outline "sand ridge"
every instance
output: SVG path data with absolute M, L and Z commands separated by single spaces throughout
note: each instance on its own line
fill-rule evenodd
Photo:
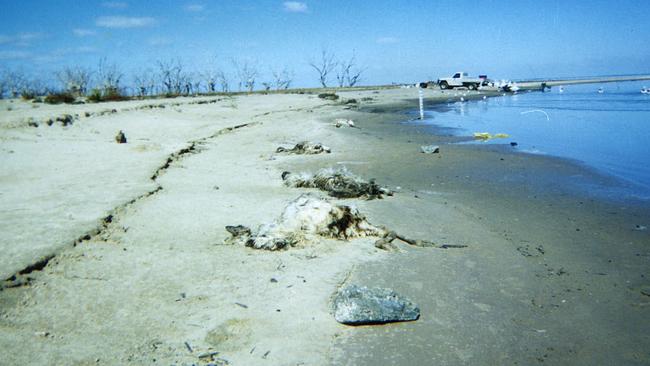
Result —
M 336 131 L 331 114 L 341 112 L 341 104 L 331 105 L 311 95 L 255 96 L 234 97 L 221 103 L 177 105 L 177 109 L 128 110 L 77 120 L 67 126 L 41 124 L 37 127 L 8 123 L 5 131 L 7 156 L 17 178 L 25 169 L 37 174 L 41 187 L 26 178 L 21 183 L 4 181 L 2 198 L 8 199 L 4 217 L 13 220 L 14 234 L 7 229 L 3 244 L 4 277 L 30 265 L 37 256 L 48 258 L 43 268 L 33 268 L 0 294 L 2 306 L 0 343 L 3 349 L 20 349 L 8 357 L 9 363 L 114 364 L 159 362 L 206 363 L 222 358 L 236 364 L 249 364 L 263 358 L 272 364 L 326 363 L 331 338 L 340 326 L 329 316 L 329 298 L 354 265 L 383 257 L 384 253 L 373 246 L 373 239 L 359 239 L 352 242 L 329 240 L 279 253 L 260 253 L 246 248 L 223 245 L 226 225 L 242 222 L 259 224 L 277 215 L 284 206 L 301 193 L 282 185 L 280 165 L 295 158 L 277 155 L 274 150 L 283 143 L 317 139 L 338 147 L 337 135 L 348 131 Z M 25 237 L 40 222 L 49 223 L 67 211 L 73 214 L 69 221 Z M 38 159 L 43 149 L 60 149 L 59 158 L 43 167 Z M 129 143 L 117 144 L 111 139 L 118 130 L 124 130 Z M 88 212 L 81 221 L 75 214 L 82 204 Z M 59 185 L 52 185 L 52 176 L 61 175 Z M 30 211 L 23 215 L 17 206 L 22 204 Z M 66 194 L 56 193 L 67 183 Z M 40 191 L 40 199 L 28 195 Z M 133 187 L 125 192 L 119 189 L 124 186 Z M 7 191 L 21 188 L 25 193 Z

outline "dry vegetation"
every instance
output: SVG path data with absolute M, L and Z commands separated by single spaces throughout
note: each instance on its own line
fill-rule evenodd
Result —
M 264 74 L 258 62 L 245 59 L 229 59 L 228 68 L 220 66 L 215 58 L 202 70 L 191 70 L 179 59 L 158 60 L 149 67 L 135 70 L 128 75 L 124 73 L 118 64 L 110 62 L 105 58 L 101 58 L 95 68 L 80 66 L 68 66 L 50 75 L 52 81 L 46 83 L 40 75 L 38 79 L 29 77 L 23 70 L 0 69 L 0 98 L 14 98 L 21 97 L 25 100 L 57 104 L 61 103 L 117 101 L 136 98 L 231 94 L 242 93 L 304 93 L 323 92 L 323 88 L 328 88 L 328 82 L 335 79 L 337 88 L 358 89 L 358 85 L 366 68 L 359 65 L 355 52 L 349 59 L 338 59 L 333 52 L 323 50 L 318 61 L 307 62 L 317 74 L 321 88 L 309 88 L 291 89 L 294 83 L 295 73 L 289 66 L 270 68 Z

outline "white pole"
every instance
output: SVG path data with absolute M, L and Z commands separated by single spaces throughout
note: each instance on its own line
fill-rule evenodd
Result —
M 424 118 L 423 99 L 423 92 L 421 88 L 418 88 L 419 96 L 419 103 L 420 119 L 423 120 Z

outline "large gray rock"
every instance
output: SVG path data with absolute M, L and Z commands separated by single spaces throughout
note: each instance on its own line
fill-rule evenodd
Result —
M 381 324 L 385 323 L 418 320 L 420 313 L 419 308 L 409 300 L 400 296 L 391 289 L 359 287 L 355 285 L 351 285 L 339 290 L 334 300 L 334 316 L 337 321 L 341 323 L 350 325 Z

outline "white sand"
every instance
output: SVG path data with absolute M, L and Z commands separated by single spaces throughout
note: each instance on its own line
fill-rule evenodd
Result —
M 224 98 L 215 104 L 183 105 L 164 109 L 123 111 L 152 101 L 73 106 L 40 106 L 34 110 L 29 103 L 15 101 L 12 110 L 2 114 L 0 200 L 2 233 L 0 267 L 4 279 L 45 256 L 55 255 L 44 270 L 26 275 L 34 278 L 30 284 L 1 292 L 0 349 L 15 350 L 2 357 L 8 364 L 88 364 L 98 362 L 112 364 L 161 362 L 189 364 L 199 362 L 198 354 L 213 350 L 235 364 L 255 364 L 263 357 L 271 364 L 324 364 L 334 335 L 341 326 L 329 315 L 329 298 L 354 265 L 386 255 L 372 246 L 372 238 L 345 242 L 326 240 L 279 253 L 220 245 L 228 235 L 223 226 L 237 223 L 253 226 L 273 220 L 300 191 L 282 186 L 280 165 L 299 158 L 317 161 L 322 157 L 271 156 L 279 144 L 306 140 L 323 141 L 337 151 L 346 150 L 339 136 L 350 132 L 338 130 L 331 123 L 342 109 L 310 95 L 259 95 Z M 155 182 L 149 178 L 170 154 L 222 129 L 248 123 L 253 124 L 203 141 L 200 153 L 186 155 L 162 172 Z M 31 117 L 38 121 L 63 113 L 78 114 L 114 108 L 119 112 L 99 117 L 81 117 L 65 128 L 58 124 L 29 127 L 23 122 Z M 112 212 L 114 220 L 92 239 L 73 246 L 75 240 L 99 227 L 103 218 Z M 124 130 L 129 143 L 117 144 L 113 139 L 118 130 Z M 194 101 L 189 99 L 155 101 L 165 103 Z

